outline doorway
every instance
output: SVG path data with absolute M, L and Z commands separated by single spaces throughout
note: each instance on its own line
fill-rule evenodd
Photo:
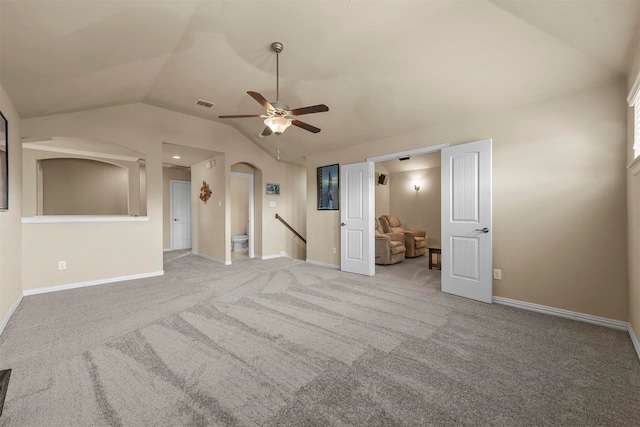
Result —
M 191 182 L 187 181 L 170 180 L 170 197 L 171 237 L 171 250 L 191 249 Z
M 231 216 L 230 227 L 231 236 L 235 236 L 248 235 L 247 250 L 235 251 L 231 251 L 231 261 L 246 258 L 255 258 L 254 247 L 254 184 L 254 174 L 241 172 L 231 171 L 231 185 L 230 189 L 231 199 Z
M 448 144 L 369 158 L 367 163 L 396 159 L 406 159 L 413 155 L 425 154 L 438 151 L 442 153 L 441 186 L 442 276 L 442 291 L 486 302 L 492 302 L 492 241 L 490 232 L 492 227 L 491 198 L 491 155 L 492 140 L 488 139 L 449 147 Z M 366 253 L 362 260 L 369 263 L 367 267 L 373 269 L 375 253 L 368 253 L 365 247 L 356 248 L 350 247 L 350 253 Z M 362 217 L 373 223 L 374 212 L 370 203 L 368 207 L 361 203 Z M 350 229 L 351 225 L 341 214 L 342 228 Z M 369 232 L 369 239 L 374 239 L 374 231 L 372 226 Z M 341 249 L 345 251 L 347 242 L 342 238 Z M 354 167 L 365 164 L 343 165 L 343 167 Z M 350 271 L 345 263 L 341 266 L 344 271 Z M 416 182 L 414 191 L 419 191 L 420 184 Z M 372 184 L 374 176 L 372 172 L 369 177 Z M 358 242 L 352 239 L 351 246 Z M 352 201 L 346 200 L 343 206 Z M 360 239 L 365 243 L 368 239 Z

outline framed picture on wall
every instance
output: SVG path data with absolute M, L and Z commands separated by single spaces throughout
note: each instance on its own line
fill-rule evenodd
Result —
M 318 201 L 317 210 L 339 210 L 339 164 L 317 167 L 317 183 L 318 189 L 317 193 Z
M 8 123 L 4 115 L 0 111 L 0 210 L 8 210 L 8 195 L 9 194 L 8 179 Z
M 280 186 L 279 184 L 271 183 L 266 183 L 266 194 L 269 195 L 280 195 Z

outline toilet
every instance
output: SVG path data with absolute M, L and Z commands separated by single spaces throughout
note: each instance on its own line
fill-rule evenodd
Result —
M 232 251 L 234 252 L 238 252 L 247 251 L 248 247 L 249 239 L 247 235 L 236 235 L 238 236 L 233 236 L 231 237 L 232 245 Z

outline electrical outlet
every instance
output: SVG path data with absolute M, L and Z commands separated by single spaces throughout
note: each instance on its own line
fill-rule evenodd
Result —
M 494 269 L 493 272 L 493 278 L 496 280 L 501 280 L 502 278 L 502 273 L 501 269 Z
M 63 270 L 67 269 L 67 262 L 65 261 L 58 261 L 58 268 L 59 270 Z
M 333 254 L 337 254 L 337 250 L 334 246 L 333 250 Z

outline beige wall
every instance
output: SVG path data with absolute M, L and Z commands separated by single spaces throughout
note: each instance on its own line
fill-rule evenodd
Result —
M 309 157 L 307 167 L 309 259 L 324 263 L 340 265 L 339 212 L 316 212 L 313 201 L 315 197 L 314 179 L 316 167 L 338 161 L 343 164 L 363 161 L 368 157 L 444 143 L 453 145 L 488 138 L 493 138 L 493 228 L 494 266 L 503 270 L 503 280 L 494 282 L 494 295 L 625 321 L 628 317 L 625 168 L 626 127 L 625 86 L 623 80 L 608 85 L 473 119 L 446 123 L 431 128 L 329 153 Z M 338 247 L 338 254 L 332 255 L 332 247 Z
M 638 158 L 627 173 L 627 196 L 628 218 L 628 239 L 629 287 L 629 321 L 637 339 L 640 339 L 640 224 L 640 158 Z M 626 159 L 630 165 L 633 160 L 634 123 L 633 108 L 628 108 L 628 126 L 626 150 Z M 633 85 L 640 72 L 640 51 L 636 49 L 636 55 L 632 64 L 627 85 L 627 92 L 631 91 Z
M 192 250 L 197 253 L 221 262 L 230 262 L 226 254 L 229 245 L 225 235 L 226 204 L 225 195 L 226 182 L 225 167 L 225 155 L 222 154 L 191 166 L 193 203 L 192 216 L 192 234 L 195 239 L 192 243 Z M 200 199 L 200 192 L 205 182 L 212 193 L 210 198 L 205 202 Z M 206 162 L 214 159 L 215 165 L 210 168 L 206 167 Z
M 85 159 L 58 158 L 60 159 L 45 159 L 41 161 L 43 190 L 43 215 L 128 215 L 129 175 L 128 169 L 108 163 Z
M 414 229 L 418 228 L 425 229 L 428 237 L 428 245 L 440 244 L 441 226 L 440 198 L 441 168 L 440 167 L 425 169 L 390 174 L 390 213 L 396 215 L 407 229 Z M 416 191 L 413 184 L 414 179 L 420 181 L 420 190 Z M 439 156 L 440 152 L 432 154 Z
M 0 87 L 0 109 L 7 120 L 9 144 L 8 148 L 9 164 L 9 202 L 7 211 L 0 211 L 0 330 L 4 325 L 10 311 L 21 295 L 22 234 L 21 230 L 22 180 L 22 164 L 20 119 L 10 99 L 1 85 Z
M 390 187 L 391 185 L 390 174 L 381 162 L 377 162 L 375 165 L 375 170 L 376 174 L 375 179 L 375 213 L 376 217 L 386 214 L 390 213 Z M 388 176 L 389 180 L 386 185 L 378 184 L 378 178 L 380 174 L 384 174 Z
M 163 215 L 162 142 L 168 142 L 225 153 L 223 160 L 216 165 L 223 170 L 215 173 L 217 179 L 212 200 L 221 201 L 221 208 L 209 201 L 208 211 L 216 211 L 215 219 L 202 214 L 210 224 L 215 224 L 214 229 L 192 227 L 192 242 L 199 242 L 202 253 L 216 259 L 230 261 L 230 228 L 223 220 L 229 216 L 229 165 L 244 161 L 258 168 L 260 181 L 281 182 L 305 172 L 302 167 L 278 162 L 230 126 L 143 104 L 128 105 L 22 120 L 23 137 L 32 138 L 54 136 L 85 138 L 124 145 L 143 154 L 146 160 L 147 202 L 148 221 L 123 224 L 118 223 L 82 224 L 25 224 L 23 253 L 25 270 L 36 264 L 41 270 L 36 277 L 30 273 L 24 280 L 24 289 L 31 289 L 124 276 L 158 272 L 162 270 L 163 230 Z M 262 205 L 265 201 L 261 196 L 257 202 L 256 215 L 260 215 L 257 226 L 256 253 L 262 256 L 277 256 L 291 246 L 272 218 L 276 211 Z M 284 215 L 304 208 L 304 198 L 296 197 L 296 191 L 280 196 L 277 209 Z M 57 256 L 41 248 L 51 247 L 68 255 L 68 269 L 63 272 L 57 270 Z M 192 187 L 193 199 L 196 199 L 205 171 L 199 177 L 194 176 Z M 117 248 L 126 243 L 129 250 L 114 253 L 111 248 Z M 92 251 L 76 251 L 75 246 L 87 245 Z M 100 238 L 90 242 L 84 239 L 92 235 Z M 103 254 L 109 254 L 97 264 L 96 258 L 103 258 Z M 217 214 L 218 207 L 225 213 Z M 300 220 L 303 230 L 306 223 Z
M 164 167 L 163 170 L 163 246 L 164 250 L 171 250 L 171 226 L 172 220 L 171 215 L 170 180 L 187 181 L 191 182 L 191 171 L 188 169 L 172 167 Z

